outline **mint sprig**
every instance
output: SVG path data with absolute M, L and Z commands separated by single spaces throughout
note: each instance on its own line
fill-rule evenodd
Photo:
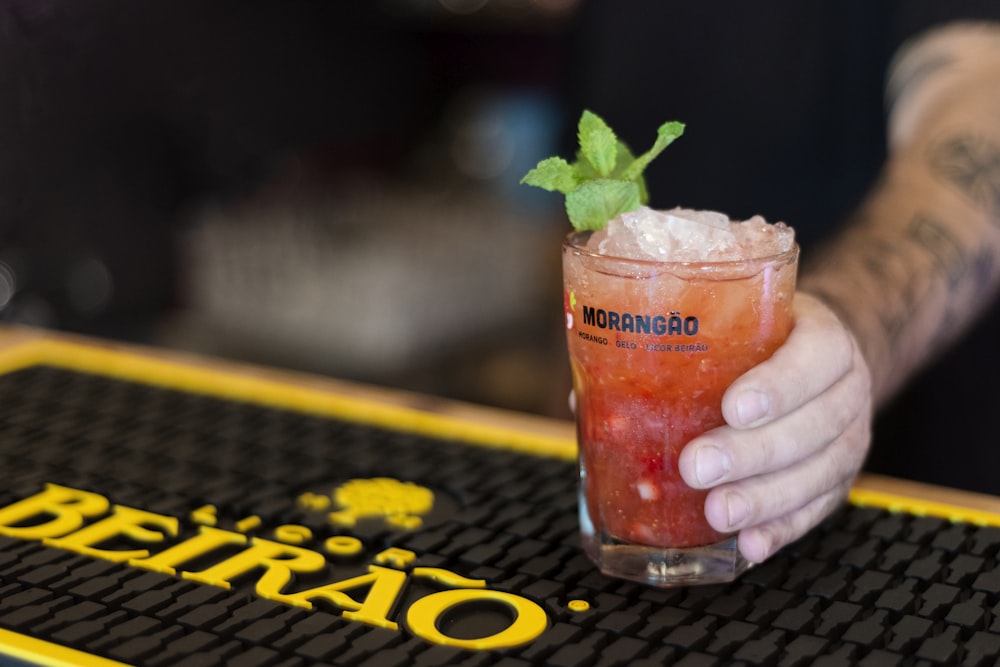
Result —
M 580 117 L 577 131 L 579 146 L 575 162 L 571 163 L 559 157 L 551 157 L 541 161 L 521 179 L 521 183 L 564 194 L 567 214 L 574 228 L 580 231 L 603 229 L 610 219 L 626 212 L 633 211 L 648 202 L 648 193 L 643 175 L 645 168 L 671 143 L 683 134 L 684 124 L 674 121 L 665 123 L 658 128 L 656 141 L 650 150 L 636 158 L 628 148 L 615 134 L 605 121 L 589 110 L 585 110 Z

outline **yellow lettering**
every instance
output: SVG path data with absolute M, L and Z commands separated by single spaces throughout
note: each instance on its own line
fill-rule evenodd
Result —
M 490 650 L 515 647 L 533 641 L 548 628 L 548 618 L 543 609 L 532 601 L 513 594 L 485 589 L 473 590 L 459 590 L 439 591 L 415 601 L 409 608 L 406 618 L 407 625 L 414 634 L 430 642 L 472 650 Z M 439 619 L 453 608 L 466 603 L 481 603 L 485 601 L 499 603 L 508 608 L 515 616 L 507 628 L 495 634 L 479 638 L 463 639 L 447 636 L 438 626 Z
M 236 530 L 240 532 L 249 532 L 261 526 L 262 524 L 260 517 L 253 515 L 245 518 L 239 521 L 235 524 Z
M 398 630 L 398 624 L 387 619 L 397 602 L 406 580 L 406 573 L 370 564 L 369 574 L 284 596 L 284 601 L 311 609 L 313 599 L 323 599 L 347 611 L 342 614 L 344 618 L 394 630 Z M 366 586 L 370 588 L 363 602 L 359 602 L 347 595 L 345 591 Z
M 0 535 L 27 540 L 37 540 L 62 536 L 79 529 L 87 519 L 102 515 L 108 511 L 109 501 L 100 495 L 48 483 L 44 491 L 0 509 Z M 24 526 L 17 526 L 16 524 L 43 517 L 52 517 L 47 522 Z
M 47 538 L 42 541 L 48 546 L 68 550 L 77 553 L 116 562 L 122 562 L 137 558 L 148 556 L 148 549 L 128 550 L 99 549 L 93 546 L 117 537 L 125 537 L 140 543 L 152 543 L 161 542 L 164 538 L 164 532 L 146 529 L 146 525 L 158 527 L 171 536 L 176 536 L 179 522 L 176 518 L 116 505 L 111 515 L 97 522 L 61 538 Z
M 412 551 L 394 547 L 391 547 L 375 555 L 375 561 L 378 565 L 389 565 L 401 569 L 406 567 L 416 560 L 417 554 Z
M 190 517 L 191 521 L 200 525 L 213 526 L 217 525 L 217 508 L 212 505 L 205 505 L 191 512 Z
M 277 527 L 274 531 L 274 536 L 278 541 L 290 544 L 300 545 L 312 539 L 312 532 L 308 527 L 294 524 L 288 524 Z
M 296 597 L 280 594 L 281 589 L 291 580 L 292 572 L 306 573 L 321 570 L 326 566 L 326 559 L 317 552 L 258 538 L 252 538 L 250 547 L 232 556 L 201 572 L 182 572 L 182 578 L 227 589 L 231 588 L 233 580 L 260 568 L 265 569 L 256 585 L 256 593 L 263 598 L 294 605 L 301 606 Z
M 178 535 L 179 519 L 110 503 L 104 496 L 48 483 L 42 492 L 0 509 L 0 535 L 29 540 L 41 540 L 49 546 L 175 576 L 182 564 L 207 558 L 221 549 L 220 560 L 204 570 L 179 572 L 185 579 L 230 590 L 238 578 L 262 570 L 254 588 L 259 597 L 310 610 L 315 600 L 323 600 L 343 610 L 343 618 L 397 631 L 399 624 L 389 619 L 400 602 L 408 576 L 402 569 L 411 567 L 417 558 L 413 551 L 389 547 L 376 555 L 366 574 L 294 593 L 283 593 L 295 574 L 324 571 L 328 564 L 322 553 L 296 546 L 312 539 L 310 528 L 290 524 L 277 527 L 275 534 L 284 544 L 200 524 L 198 533 L 150 557 L 149 549 L 110 548 L 128 540 L 146 546 Z M 509 593 L 487 589 L 485 580 L 467 578 L 442 568 L 414 567 L 411 575 L 451 588 L 415 600 L 406 612 L 405 622 L 414 635 L 432 643 L 472 650 L 510 649 L 533 641 L 547 629 L 549 620 L 544 610 L 531 600 Z M 495 604 L 510 612 L 510 624 L 492 635 L 469 638 L 448 636 L 446 619 L 464 604 L 478 605 Z M 363 542 L 352 536 L 335 536 L 325 540 L 324 547 L 331 555 L 348 556 L 363 552 Z M 192 519 L 203 524 L 215 523 L 214 507 L 206 506 L 192 513 Z M 260 527 L 259 517 L 248 517 L 238 524 L 240 531 Z M 569 609 L 579 612 L 588 608 L 584 600 L 571 600 Z
M 331 498 L 310 492 L 307 492 L 299 496 L 298 503 L 301 508 L 313 511 L 323 511 L 329 508 L 331 502 Z
M 362 552 L 364 548 L 363 543 L 357 538 L 349 536 L 334 536 L 327 539 L 324 545 L 325 550 L 332 555 L 337 556 L 351 556 L 356 555 Z
M 179 543 L 149 558 L 129 560 L 129 565 L 169 575 L 176 575 L 176 566 L 203 556 L 224 546 L 245 545 L 247 540 L 244 535 L 206 526 L 201 526 L 198 534 Z
M 454 588 L 486 588 L 486 581 L 481 579 L 470 579 L 459 575 L 443 568 L 418 567 L 413 569 L 413 577 L 419 577 L 426 578 L 446 586 Z

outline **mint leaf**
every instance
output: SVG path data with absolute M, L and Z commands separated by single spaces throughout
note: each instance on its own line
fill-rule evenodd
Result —
M 610 219 L 623 213 L 637 209 L 640 204 L 640 190 L 636 182 L 606 179 L 598 179 L 585 182 L 566 195 L 565 205 L 568 216 L 575 229 L 581 231 L 602 229 Z
M 584 111 L 578 124 L 578 138 L 582 154 L 587 161 L 594 169 L 600 177 L 605 178 L 610 176 L 616 165 L 618 140 L 615 134 L 607 124 L 602 119 L 592 112 Z
M 622 179 L 631 180 L 641 177 L 642 173 L 651 161 L 656 157 L 669 145 L 683 134 L 685 127 L 683 123 L 675 122 L 667 122 L 660 126 L 657 138 L 652 148 L 631 163 L 622 174 Z
M 641 173 L 633 177 L 624 176 L 628 169 L 636 160 L 635 156 L 625 143 L 619 141 L 618 152 L 618 168 L 614 177 L 620 180 L 631 180 L 639 186 L 640 192 L 640 204 L 646 204 L 649 200 L 649 196 L 644 178 Z
M 520 183 L 542 188 L 549 191 L 556 191 L 567 194 L 579 185 L 579 182 L 576 169 L 565 160 L 558 157 L 550 157 L 540 162 L 521 179 Z
M 590 180 L 601 178 L 609 178 L 623 180 L 621 174 L 625 169 L 635 161 L 635 156 L 626 144 L 620 140 L 616 140 L 615 149 L 615 163 L 616 167 L 611 173 L 602 175 L 591 163 L 589 159 L 584 155 L 582 149 L 577 151 L 576 160 L 572 165 L 578 184 Z
M 657 137 L 652 148 L 636 158 L 627 145 L 619 139 L 605 121 L 592 112 L 584 110 L 578 124 L 578 138 L 580 146 L 573 164 L 556 156 L 543 160 L 522 179 L 521 183 L 563 193 L 566 198 L 566 210 L 570 221 L 577 230 L 602 230 L 612 217 L 635 210 L 648 201 L 649 197 L 643 173 L 650 162 L 683 133 L 685 124 L 677 122 L 666 122 L 658 128 Z

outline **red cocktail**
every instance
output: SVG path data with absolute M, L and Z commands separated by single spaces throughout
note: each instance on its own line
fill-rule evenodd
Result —
M 706 492 L 689 488 L 678 475 L 678 455 L 690 439 L 724 423 L 720 406 L 724 392 L 737 377 L 772 354 L 790 333 L 798 251 L 789 228 L 758 220 L 705 230 L 715 249 L 678 252 L 678 244 L 670 240 L 633 253 L 638 259 L 600 253 L 623 251 L 605 232 L 571 234 L 563 245 L 566 323 L 576 402 L 581 474 L 581 522 L 586 553 L 607 573 L 658 585 L 701 583 L 730 580 L 747 566 L 737 551 L 734 536 L 718 533 L 707 524 L 703 508 Z M 709 252 L 710 259 L 658 261 L 657 253 L 678 257 L 693 257 Z

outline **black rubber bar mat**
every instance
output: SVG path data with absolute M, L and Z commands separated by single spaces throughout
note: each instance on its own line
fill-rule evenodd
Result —
M 291 386 L 86 346 L 47 341 L 14 348 L 0 359 L 0 664 L 82 665 L 395 666 L 827 665 L 993 665 L 1000 654 L 1000 529 L 995 516 L 940 506 L 885 510 L 895 499 L 858 497 L 809 535 L 730 585 L 659 590 L 608 578 L 596 571 L 578 549 L 576 476 L 571 444 Z

